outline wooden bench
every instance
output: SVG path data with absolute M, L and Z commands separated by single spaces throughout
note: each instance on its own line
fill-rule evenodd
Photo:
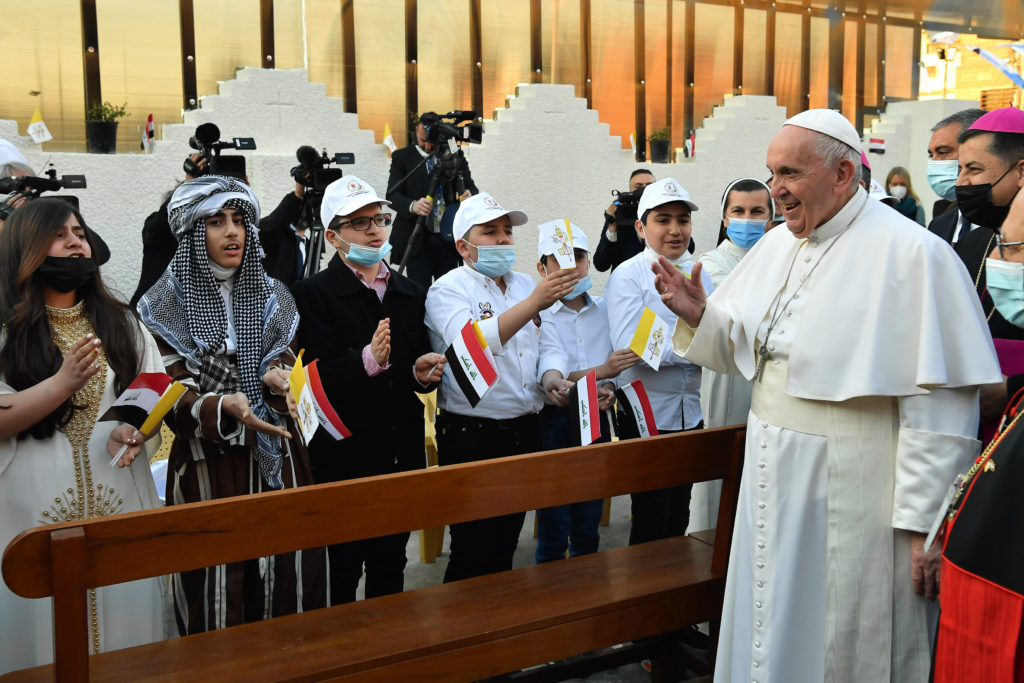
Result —
M 3 555 L 3 578 L 21 597 L 54 598 L 55 664 L 8 674 L 3 681 L 87 681 L 185 680 L 189 681 L 270 680 L 312 681 L 347 675 L 355 680 L 475 680 L 719 619 L 741 469 L 744 428 L 730 427 L 541 453 L 153 510 L 31 529 L 14 539 Z M 555 505 L 713 479 L 724 479 L 714 546 L 689 537 L 678 537 L 191 636 L 88 656 L 86 594 L 88 588 L 296 550 Z

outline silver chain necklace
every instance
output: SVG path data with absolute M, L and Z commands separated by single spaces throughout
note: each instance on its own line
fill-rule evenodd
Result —
M 758 350 L 758 360 L 754 380 L 761 381 L 765 364 L 770 358 L 770 351 L 768 345 L 771 335 L 782 316 L 807 282 L 813 273 L 842 236 L 848 231 L 865 210 L 870 199 L 865 197 L 864 202 L 853 218 L 837 233 L 808 273 L 801 281 L 790 297 L 783 304 L 781 298 L 787 287 L 797 258 L 801 252 L 799 246 L 794 254 L 785 281 L 768 308 L 775 307 L 770 316 L 769 323 L 764 339 Z

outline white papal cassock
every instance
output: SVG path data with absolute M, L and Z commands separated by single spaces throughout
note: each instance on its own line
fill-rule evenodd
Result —
M 1001 380 L 989 333 L 967 272 L 947 244 L 859 190 L 837 215 L 802 240 L 783 228 L 768 232 L 710 299 L 697 329 L 678 321 L 673 338 L 676 353 L 715 371 L 755 376 L 755 351 L 765 339 L 777 294 L 785 308 L 768 340 L 771 357 L 753 391 L 740 496 L 730 559 L 715 681 L 910 683 L 927 680 L 929 652 L 926 623 L 928 602 L 912 593 L 908 533 L 927 531 L 955 474 L 966 469 L 979 451 L 977 386 Z

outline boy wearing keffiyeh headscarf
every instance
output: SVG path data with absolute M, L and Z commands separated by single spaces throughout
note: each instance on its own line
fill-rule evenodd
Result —
M 167 419 L 176 436 L 169 459 L 166 498 L 168 504 L 179 504 L 313 483 L 308 456 L 298 437 L 287 395 L 287 368 L 295 359 L 289 347 L 298 325 L 298 312 L 286 287 L 263 272 L 257 231 L 258 203 L 250 188 L 232 177 L 206 176 L 184 182 L 171 198 L 167 209 L 178 246 L 168 269 L 138 303 L 139 315 L 158 341 L 168 373 L 188 388 Z M 173 587 L 179 632 L 184 635 L 315 608 L 325 605 L 325 555 L 321 548 L 176 574 Z

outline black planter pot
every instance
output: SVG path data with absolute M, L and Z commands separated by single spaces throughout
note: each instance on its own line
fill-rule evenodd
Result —
M 671 140 L 648 140 L 650 148 L 651 156 L 650 162 L 654 163 L 668 163 Z
M 116 143 L 118 122 L 92 121 L 86 121 L 87 144 L 89 153 L 113 154 L 116 153 Z

